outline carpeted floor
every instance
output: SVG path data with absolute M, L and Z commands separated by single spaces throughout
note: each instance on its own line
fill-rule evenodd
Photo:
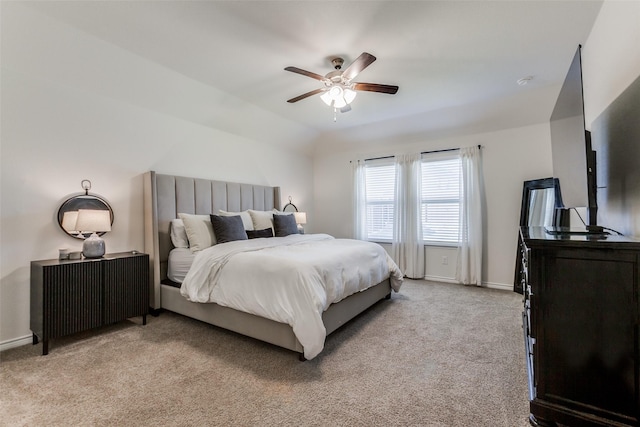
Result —
M 0 426 L 152 425 L 157 426 L 273 426 L 277 425 L 330 426 L 528 426 L 527 384 L 521 324 L 521 296 L 509 292 L 407 279 L 400 292 L 370 309 L 327 338 L 324 352 L 312 360 L 300 363 L 292 352 L 167 312 L 150 318 L 146 327 L 137 319 L 51 341 L 49 356 L 40 356 L 41 344 L 10 349 L 0 354 Z

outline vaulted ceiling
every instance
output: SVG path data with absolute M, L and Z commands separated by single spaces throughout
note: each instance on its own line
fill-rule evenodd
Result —
M 225 94 L 230 109 L 240 104 L 258 109 L 316 135 L 339 132 L 362 138 L 386 132 L 445 134 L 455 129 L 492 130 L 547 121 L 577 45 L 585 43 L 601 5 L 601 1 L 516 1 L 137 1 L 29 2 L 28 6 L 97 38 Z M 399 85 L 397 95 L 359 92 L 350 112 L 341 114 L 333 122 L 333 112 L 317 95 L 292 104 L 285 102 L 290 98 L 320 87 L 322 82 L 283 70 L 290 65 L 323 75 L 332 70 L 330 59 L 340 55 L 347 65 L 363 52 L 370 52 L 378 59 L 357 77 L 356 81 Z M 517 80 L 529 76 L 533 78 L 525 85 L 518 85 Z

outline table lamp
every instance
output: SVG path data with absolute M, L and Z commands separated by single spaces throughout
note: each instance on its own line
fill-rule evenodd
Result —
M 303 225 L 307 223 L 306 212 L 294 212 L 294 214 L 295 220 L 298 225 L 298 230 L 300 234 L 304 234 L 304 230 Z
M 83 254 L 85 258 L 101 258 L 105 253 L 105 241 L 96 233 L 111 231 L 111 221 L 110 212 L 106 210 L 99 210 L 79 209 L 75 229 L 80 233 L 92 233 L 89 237 L 84 240 L 83 247 Z

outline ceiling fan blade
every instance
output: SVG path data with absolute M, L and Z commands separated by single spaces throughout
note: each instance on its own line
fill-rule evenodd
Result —
M 324 76 L 308 71 L 295 67 L 290 66 L 285 68 L 286 71 L 288 71 L 303 75 L 309 77 L 322 81 L 326 81 L 327 80 Z
M 298 101 L 317 94 L 326 91 L 326 89 L 325 88 L 321 88 L 306 93 L 290 99 L 286 102 L 290 103 L 294 103 Z
M 342 75 L 344 79 L 349 80 L 354 78 L 363 70 L 376 60 L 376 57 L 366 52 L 364 52 L 345 69 Z
M 353 83 L 353 90 L 366 91 L 377 92 L 382 93 L 393 94 L 397 93 L 399 88 L 398 86 L 378 84 L 368 83 Z

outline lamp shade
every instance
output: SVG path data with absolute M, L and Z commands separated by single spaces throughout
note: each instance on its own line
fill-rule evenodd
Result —
M 306 212 L 294 212 L 294 214 L 295 220 L 297 224 L 305 224 L 307 223 Z
M 95 233 L 100 232 L 106 232 L 111 231 L 111 219 L 110 212 L 106 210 L 95 210 L 82 209 L 78 210 L 77 219 L 75 226 L 75 230 L 81 232 L 91 232 Z
M 76 226 L 78 215 L 78 211 L 68 211 L 64 213 L 62 221 L 62 228 L 68 232 L 75 232 L 76 230 Z

